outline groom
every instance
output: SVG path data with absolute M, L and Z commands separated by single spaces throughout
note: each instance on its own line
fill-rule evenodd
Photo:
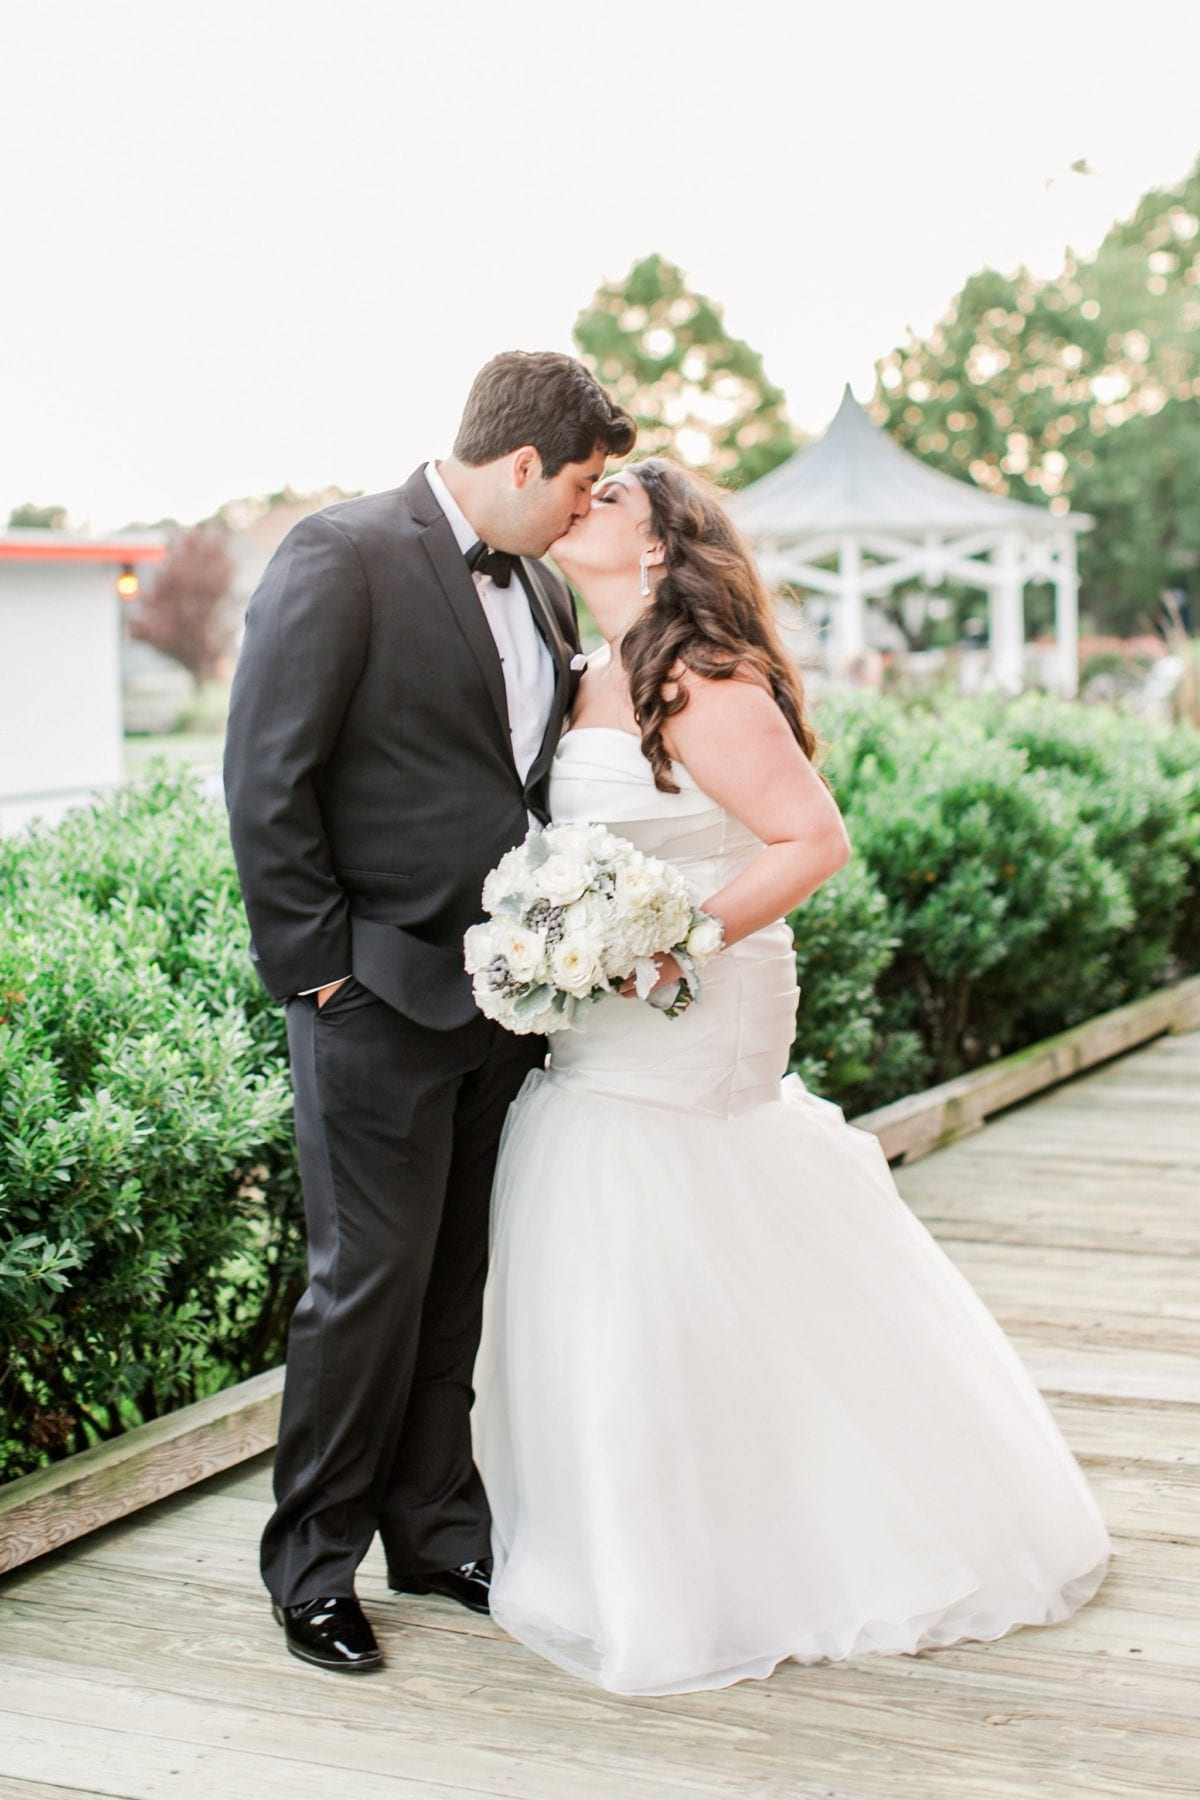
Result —
M 382 1656 L 355 1596 L 355 1571 L 378 1530 L 394 1590 L 444 1594 L 486 1612 L 490 1571 L 488 1505 L 472 1459 L 469 1418 L 485 1269 L 491 1180 L 505 1111 L 545 1043 L 508 1035 L 476 1012 L 462 960 L 462 933 L 479 918 L 483 876 L 546 812 L 552 753 L 577 681 L 578 636 L 568 589 L 538 558 L 585 513 L 607 457 L 631 450 L 635 426 L 580 364 L 565 355 L 514 352 L 497 357 L 475 378 L 450 459 L 418 469 L 401 488 L 334 506 L 300 522 L 281 544 L 252 599 L 231 700 L 224 773 L 231 831 L 258 973 L 285 1006 L 308 1237 L 309 1285 L 292 1318 L 275 1474 L 276 1509 L 263 1535 L 262 1570 L 291 1652 L 328 1670 L 377 1668 Z

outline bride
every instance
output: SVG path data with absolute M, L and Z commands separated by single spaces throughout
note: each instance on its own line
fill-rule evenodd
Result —
M 583 1028 L 555 1035 L 547 1071 L 531 1073 L 510 1114 L 494 1188 L 492 1261 L 478 1371 L 477 1454 L 493 1511 L 492 1614 L 512 1635 L 556 1664 L 616 1693 L 650 1695 L 710 1688 L 769 1674 L 778 1663 L 909 1652 L 1066 1619 L 1101 1583 L 1110 1546 L 1095 1502 L 1027 1372 L 980 1301 L 898 1196 L 877 1141 L 787 1076 L 797 994 L 788 912 L 837 871 L 850 852 L 836 804 L 817 772 L 798 679 L 776 637 L 767 595 L 716 494 L 671 462 L 648 458 L 612 478 L 553 554 L 585 599 L 610 648 L 589 667 L 554 766 L 553 818 L 599 822 L 684 872 L 698 904 L 724 922 L 724 949 L 704 971 L 702 999 L 675 1019 L 631 994 L 593 1007 Z M 669 1000 L 680 971 L 666 959 L 654 999 Z

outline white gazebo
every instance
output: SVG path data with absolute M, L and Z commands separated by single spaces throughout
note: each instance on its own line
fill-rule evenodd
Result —
M 1028 582 L 1051 582 L 1055 591 L 1056 686 L 1065 696 L 1076 693 L 1078 676 L 1076 535 L 1092 526 L 1092 519 L 996 496 L 927 466 L 873 423 L 847 387 L 840 408 L 823 436 L 738 495 L 732 504 L 739 526 L 754 545 L 765 577 L 830 596 L 833 670 L 844 670 L 865 650 L 865 602 L 916 577 L 932 589 L 949 581 L 984 588 L 988 597 L 989 674 L 994 685 L 1016 693 L 1024 684 L 1024 588 Z M 836 556 L 836 568 L 819 567 Z

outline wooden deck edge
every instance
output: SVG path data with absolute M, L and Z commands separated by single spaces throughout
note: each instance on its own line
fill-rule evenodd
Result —
M 1200 1027 L 1200 976 L 1193 976 L 1001 1059 L 992 1064 L 857 1117 L 852 1123 L 878 1137 L 889 1160 L 909 1163 L 979 1129 L 991 1115 L 1125 1051 L 1166 1033 L 1176 1033 Z
M 6 1572 L 274 1446 L 284 1372 L 279 1367 L 127 1433 L 122 1437 L 0 1487 L 0 1572 Z M 985 1068 L 856 1118 L 853 1124 L 877 1134 L 889 1159 L 911 1161 L 980 1127 L 991 1114 L 1157 1035 L 1200 1027 L 1200 977 L 1194 977 L 1069 1030 Z M 1073 1382 L 1092 1379 L 1076 1373 L 1067 1390 L 1078 1391 Z
M 72 1457 L 0 1487 L 0 1572 L 5 1572 L 270 1448 L 276 1440 L 284 1370 L 276 1368 Z

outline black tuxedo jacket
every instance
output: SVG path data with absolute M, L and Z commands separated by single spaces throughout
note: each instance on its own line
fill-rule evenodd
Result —
M 354 972 L 371 990 L 417 1023 L 445 1031 L 477 1016 L 462 961 L 462 934 L 482 913 L 480 890 L 485 873 L 527 832 L 527 810 L 545 820 L 550 763 L 578 678 L 569 667 L 579 639 L 569 589 L 546 565 L 521 558 L 517 571 L 555 667 L 554 703 L 541 749 L 523 784 L 513 763 L 502 666 L 480 600 L 449 523 L 419 469 L 402 488 L 329 507 L 297 524 L 279 547 L 249 603 L 244 644 L 233 684 L 225 757 L 225 786 L 234 850 L 251 930 L 253 959 L 267 988 L 280 999 Z

